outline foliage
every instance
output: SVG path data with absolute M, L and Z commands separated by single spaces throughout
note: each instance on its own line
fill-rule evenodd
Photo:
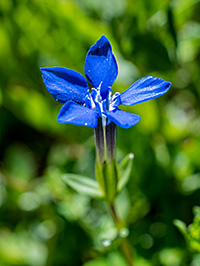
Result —
M 199 253 L 200 251 L 200 207 L 197 206 L 193 208 L 193 211 L 195 216 L 192 223 L 187 227 L 185 223 L 179 220 L 175 220 L 174 223 L 180 231 L 184 236 L 190 249 L 195 252 Z
M 92 129 L 57 123 L 56 119 L 60 106 L 52 100 L 43 84 L 39 68 L 46 66 L 63 66 L 83 74 L 85 57 L 89 48 L 103 33 L 110 41 L 117 58 L 120 71 L 112 92 L 122 92 L 137 79 L 147 75 L 156 76 L 173 83 L 167 95 L 153 101 L 122 109 L 142 116 L 139 124 L 128 130 L 118 128 L 117 147 L 118 162 L 127 154 L 133 152 L 134 157 L 130 180 L 121 180 L 122 184 L 128 182 L 128 192 L 124 189 L 118 196 L 116 203 L 120 217 L 127 217 L 130 227 L 129 236 L 134 252 L 136 266 L 151 266 L 199 265 L 200 257 L 189 250 L 183 237 L 172 223 L 175 218 L 195 226 L 197 222 L 192 223 L 192 208 L 200 205 L 199 191 L 200 187 L 200 130 L 199 113 L 200 79 L 199 50 L 200 26 L 199 16 L 200 6 L 198 0 L 152 1 L 142 1 L 120 0 L 114 1 L 30 0 L 0 0 L 0 7 L 0 187 L 0 266 L 23 265 L 40 266 L 47 265 L 84 265 L 88 266 L 125 264 L 120 254 L 104 244 L 107 239 L 115 249 L 121 237 L 117 235 L 108 210 L 103 203 L 84 195 L 77 194 L 71 187 L 67 186 L 61 176 L 71 173 L 94 178 L 94 141 Z

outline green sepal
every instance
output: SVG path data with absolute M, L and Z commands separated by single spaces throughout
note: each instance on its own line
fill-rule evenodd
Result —
M 62 176 L 62 180 L 69 186 L 77 192 L 88 196 L 92 198 L 102 198 L 103 196 L 103 195 L 99 187 L 99 185 L 97 181 L 87 177 L 79 175 L 71 174 L 65 174 Z
M 117 187 L 117 191 L 119 192 L 125 187 L 129 180 L 131 175 L 132 165 L 133 160 L 134 156 L 132 153 L 124 157 L 124 158 L 119 165 L 119 179 Z
M 97 159 L 96 164 L 95 170 L 96 178 L 103 192 L 104 196 L 105 199 L 109 202 L 113 202 L 114 199 L 116 195 L 117 190 L 118 170 L 117 164 L 115 159 L 113 159 L 111 163 L 109 163 L 106 161 L 104 161 L 101 165 L 100 163 Z
M 115 159 L 113 159 L 111 163 L 106 163 L 106 161 L 103 165 L 103 173 L 106 181 L 107 191 L 106 197 L 108 202 L 112 203 L 114 201 L 117 191 L 118 173 L 117 164 Z
M 97 159 L 95 163 L 95 176 L 98 183 L 102 192 L 102 193 L 104 196 L 105 198 L 106 192 L 106 186 L 103 174 L 102 167 L 98 159 Z

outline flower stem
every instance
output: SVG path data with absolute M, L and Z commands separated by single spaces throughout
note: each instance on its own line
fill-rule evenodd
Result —
M 126 260 L 129 266 L 134 266 L 133 261 L 133 253 L 132 255 L 131 245 L 127 237 L 125 238 L 123 238 L 120 245 L 120 249 Z M 114 204 L 110 203 L 109 205 L 113 219 L 114 222 L 118 230 L 121 230 L 119 229 L 123 228 L 123 222 L 118 219 L 120 218 L 118 218 Z
M 94 131 L 95 135 L 96 151 L 96 158 L 95 175 L 105 199 L 109 202 L 113 202 L 116 195 L 117 190 L 118 174 L 118 169 L 115 157 L 116 141 L 116 125 L 111 122 L 107 125 L 105 125 L 105 121 L 99 117 L 98 125 Z

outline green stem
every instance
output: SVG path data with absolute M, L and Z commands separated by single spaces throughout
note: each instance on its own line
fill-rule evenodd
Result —
M 129 266 L 134 266 L 133 261 L 133 257 L 131 247 L 131 245 L 128 239 L 129 238 L 123 238 L 121 242 L 120 247 L 121 251 L 125 258 Z M 118 218 L 114 204 L 109 204 L 109 205 L 113 219 L 114 222 L 118 230 L 121 230 L 119 229 L 123 228 L 123 222 L 118 219 L 120 218 Z

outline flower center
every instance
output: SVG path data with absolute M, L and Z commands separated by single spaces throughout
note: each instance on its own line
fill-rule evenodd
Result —
M 119 98 L 120 93 L 119 92 L 115 93 L 112 97 L 112 89 L 110 86 L 106 98 L 102 100 L 101 91 L 101 82 L 98 88 L 92 88 L 92 92 L 91 93 L 89 92 L 86 96 L 85 102 L 85 106 L 86 106 L 91 109 L 95 109 L 102 118 L 102 121 L 104 125 L 106 122 L 106 115 L 107 111 L 112 111 L 117 108 L 117 107 L 120 103 L 120 96 Z

